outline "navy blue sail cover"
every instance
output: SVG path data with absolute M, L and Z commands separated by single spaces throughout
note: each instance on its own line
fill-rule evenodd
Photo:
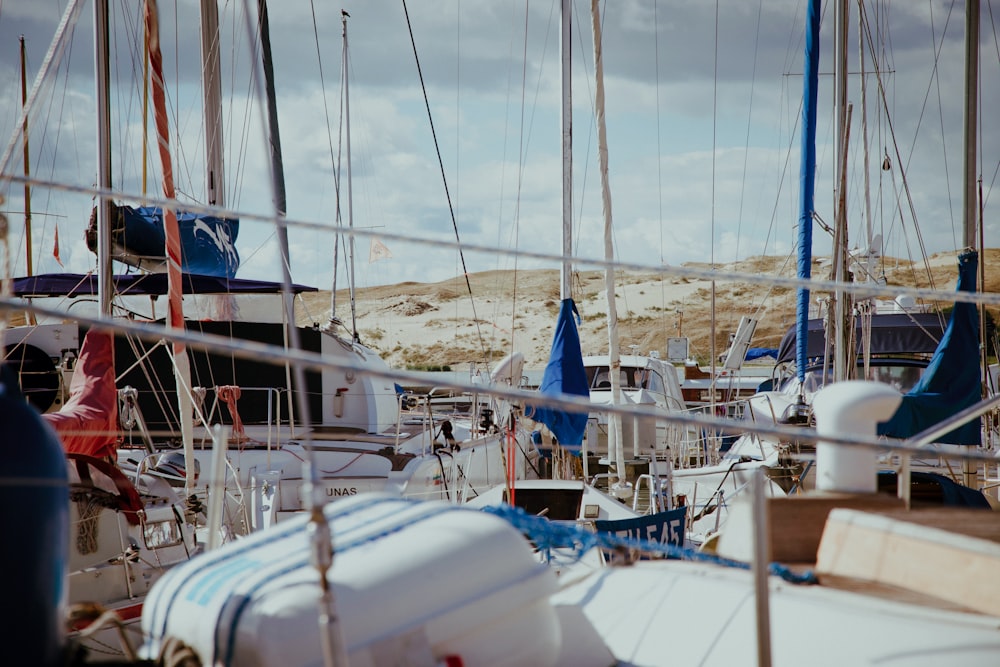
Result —
M 979 355 L 979 316 L 976 304 L 958 301 L 954 307 L 946 330 L 929 364 L 918 382 L 903 398 L 902 403 L 890 420 L 879 425 L 878 434 L 899 438 L 911 437 L 941 422 L 981 400 L 981 389 Z M 981 440 L 980 418 L 976 418 L 939 438 L 937 442 L 948 444 L 979 445 Z M 971 251 L 959 256 L 958 291 L 975 292 L 978 253 Z
M 579 315 L 572 298 L 562 299 L 549 359 L 538 391 L 544 395 L 559 397 L 566 395 L 580 397 L 589 397 L 589 387 L 584 366 L 577 324 Z M 562 410 L 555 408 L 528 406 L 525 412 L 526 416 L 547 426 L 562 447 L 579 453 L 589 413 Z

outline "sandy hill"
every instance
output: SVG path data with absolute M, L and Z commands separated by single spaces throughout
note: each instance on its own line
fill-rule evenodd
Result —
M 413 282 L 356 289 L 356 322 L 361 341 L 379 351 L 391 366 L 426 369 L 447 366 L 456 371 L 468 368 L 470 363 L 494 361 L 514 350 L 524 353 L 528 368 L 542 369 L 547 361 L 559 305 L 559 273 L 555 270 L 490 271 L 469 274 L 472 298 L 463 276 L 431 284 Z M 615 289 L 622 353 L 658 351 L 664 356 L 668 337 L 684 336 L 690 338 L 690 355 L 705 364 L 711 355 L 712 287 L 710 281 L 663 277 L 650 273 L 621 271 L 616 274 Z M 759 320 L 752 346 L 775 347 L 794 320 L 794 290 L 730 281 L 715 281 L 715 353 L 722 354 L 743 315 Z M 608 348 L 606 292 L 604 272 L 586 271 L 575 275 L 575 296 L 581 316 L 580 333 L 584 354 L 605 352 Z M 721 271 L 790 276 L 795 272 L 794 258 L 758 257 L 716 268 Z M 924 264 L 886 258 L 884 268 L 887 284 L 925 287 L 929 284 Z M 941 253 L 928 259 L 935 289 L 953 290 L 957 279 L 956 253 Z M 324 322 L 329 318 L 330 292 L 305 294 L 305 308 L 299 308 L 299 323 Z M 1000 276 L 990 273 L 990 267 L 1000 266 L 1000 248 L 985 251 L 986 292 L 1000 292 Z M 338 295 L 338 314 L 345 323 L 351 321 L 347 291 Z M 814 265 L 813 276 L 826 277 L 826 262 L 820 257 Z

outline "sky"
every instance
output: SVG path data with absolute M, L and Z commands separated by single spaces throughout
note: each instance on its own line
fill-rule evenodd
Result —
M 343 172 L 340 220 L 379 235 L 388 252 L 372 258 L 369 237 L 356 241 L 353 263 L 356 286 L 433 281 L 491 269 L 555 267 L 553 262 L 421 244 L 391 236 L 455 242 L 490 248 L 559 254 L 562 234 L 559 29 L 559 0 L 344 0 L 338 3 L 297 0 L 271 4 L 270 23 L 288 218 L 313 224 L 289 233 L 292 279 L 329 290 L 338 246 L 337 287 L 345 287 L 349 265 L 332 229 L 338 220 L 334 167 L 344 153 L 341 8 L 348 11 L 351 215 Z M 703 262 L 721 264 L 757 255 L 794 254 L 799 201 L 799 160 L 805 2 L 801 0 L 617 0 L 602 7 L 609 179 L 616 258 L 645 266 Z M 876 78 L 871 52 L 865 55 L 865 114 L 862 110 L 857 3 L 850 3 L 848 100 L 853 104 L 847 187 L 850 246 L 867 246 L 867 221 L 884 238 L 883 253 L 907 259 L 962 248 L 964 1 L 914 0 L 864 5 L 882 76 Z M 85 2 L 68 47 L 41 88 L 29 120 L 30 172 L 40 180 L 88 188 L 96 181 L 92 2 Z M 250 215 L 274 215 L 272 191 L 243 2 L 220 2 L 227 204 Z M 177 185 L 182 200 L 205 203 L 198 14 L 195 0 L 160 1 L 161 36 Z M 604 257 L 604 230 L 594 108 L 594 64 L 589 2 L 573 0 L 573 254 L 585 260 Z M 142 195 L 142 118 L 139 2 L 111 0 L 113 183 L 124 203 Z M 30 91 L 60 20 L 67 0 L 0 0 L 0 141 L 16 141 L 8 173 L 22 173 L 18 36 L 25 36 Z M 91 270 L 96 259 L 83 240 L 92 199 L 38 185 L 32 193 L 34 272 Z M 834 221 L 833 7 L 823 3 L 815 208 L 823 222 Z M 243 217 L 237 244 L 242 260 L 239 278 L 281 279 L 273 225 Z M 1000 131 L 981 110 L 978 171 L 983 181 L 986 246 L 1000 245 L 994 192 L 1000 160 Z M 981 13 L 980 109 L 995 109 L 1000 101 L 1000 58 L 993 0 L 983 0 Z M 25 274 L 22 185 L 2 186 L 16 276 Z M 814 254 L 829 254 L 830 234 L 814 227 Z M 158 161 L 151 152 L 147 193 L 158 194 Z M 56 226 L 63 268 L 52 258 Z M 866 207 L 864 143 L 870 154 Z

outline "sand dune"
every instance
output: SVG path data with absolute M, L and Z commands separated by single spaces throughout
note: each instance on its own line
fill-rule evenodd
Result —
M 559 307 L 559 273 L 554 270 L 488 271 L 469 275 L 473 299 L 462 276 L 437 283 L 408 283 L 356 289 L 356 319 L 361 341 L 379 351 L 391 366 L 421 368 L 448 366 L 457 370 L 499 359 L 514 349 L 525 355 L 528 369 L 545 367 Z M 708 280 L 662 277 L 655 274 L 623 271 L 616 273 L 615 289 L 621 353 L 658 351 L 665 357 L 668 337 L 689 337 L 690 356 L 705 364 L 711 358 L 712 286 Z M 775 347 L 794 320 L 794 290 L 721 280 L 715 282 L 715 354 L 722 354 L 743 315 L 759 320 L 752 346 Z M 608 349 L 606 288 L 603 272 L 589 271 L 576 275 L 573 294 L 581 314 L 580 333 L 584 353 L 601 353 Z M 721 271 L 794 276 L 794 262 L 781 257 L 759 257 L 717 268 Z M 886 258 L 882 270 L 889 285 L 929 286 L 923 265 Z M 956 253 L 939 253 L 928 260 L 936 289 L 953 290 L 957 276 Z M 329 316 L 330 292 L 305 294 L 306 308 L 299 308 L 301 325 L 311 318 L 324 323 Z M 989 273 L 991 267 L 1000 266 L 1000 249 L 986 251 L 986 291 L 1000 291 L 1000 278 Z M 337 293 L 341 320 L 351 322 L 348 295 Z M 813 276 L 826 276 L 825 259 L 816 259 Z M 708 269 L 705 265 L 684 265 Z

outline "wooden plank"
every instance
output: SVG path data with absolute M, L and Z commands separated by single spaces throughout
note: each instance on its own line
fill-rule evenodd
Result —
M 816 563 L 818 550 L 828 516 L 834 508 L 846 508 L 859 510 L 882 511 L 903 509 L 903 502 L 898 498 L 884 494 L 848 494 L 816 491 L 807 494 L 768 499 L 768 510 L 770 533 L 770 560 L 788 564 Z
M 1000 579 L 996 575 L 1000 570 L 1000 517 L 990 511 L 943 508 L 927 511 L 873 513 L 847 509 L 836 509 L 830 512 L 817 555 L 816 570 L 820 577 L 848 577 L 894 586 L 947 600 L 984 613 L 1000 615 Z

